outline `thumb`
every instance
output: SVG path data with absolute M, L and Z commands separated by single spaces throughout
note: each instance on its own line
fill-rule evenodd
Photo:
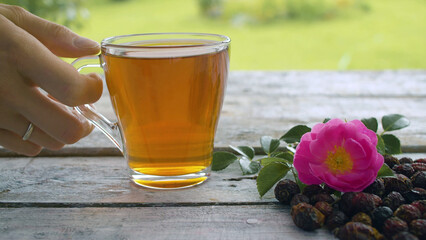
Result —
M 100 51 L 100 47 L 98 43 L 89 39 L 82 37 L 63 26 L 46 20 L 32 14 L 20 7 L 2 4 L 0 4 L 0 13 L 14 23 L 14 24 L 23 29 L 35 37 L 53 53 L 58 56 L 63 57 L 77 57 L 96 54 Z

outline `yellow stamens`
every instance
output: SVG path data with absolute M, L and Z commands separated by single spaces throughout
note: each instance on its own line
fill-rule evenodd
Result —
M 328 154 L 327 158 L 325 162 L 327 165 L 329 170 L 334 174 L 344 174 L 352 170 L 353 166 L 353 160 L 352 160 L 350 155 L 346 150 L 346 149 L 341 146 L 334 146 L 334 151 L 329 151 Z

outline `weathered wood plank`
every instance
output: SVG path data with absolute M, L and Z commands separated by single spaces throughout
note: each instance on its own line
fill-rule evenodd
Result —
M 242 240 L 259 239 L 333 239 L 332 235 L 323 229 L 312 232 L 304 232 L 297 228 L 292 221 L 289 208 L 276 205 L 262 205 L 260 206 L 216 206 L 194 207 L 156 207 L 134 208 L 73 208 L 69 209 L 59 208 L 34 208 L 0 209 L 0 239 L 7 239 L 136 239 L 181 239 L 190 240 L 207 239 L 211 240 L 218 239 Z
M 426 77 L 426 70 L 403 70 L 401 71 L 349 71 L 345 72 L 325 71 L 295 71 L 285 72 L 243 71 L 231 72 L 222 113 L 218 127 L 215 145 L 219 147 L 225 147 L 229 145 L 244 145 L 259 146 L 259 138 L 263 135 L 279 137 L 292 126 L 299 124 L 306 124 L 311 126 L 327 117 L 336 117 L 350 119 L 369 117 L 375 117 L 379 118 L 386 114 L 395 113 L 400 113 L 408 117 L 411 121 L 411 127 L 394 133 L 401 139 L 404 150 L 426 152 Z M 118 155 L 119 153 L 109 141 L 101 132 L 95 131 L 90 135 L 75 144 L 67 146 L 60 155 L 71 154 L 75 155 L 82 154 L 86 155 L 105 154 Z M 96 105 L 99 110 L 111 119 L 114 115 L 107 95 L 105 94 Z M 4 149 L 0 149 L 0 156 L 14 155 Z M 46 150 L 42 155 L 49 155 L 56 154 Z
M 104 202 L 149 203 L 179 203 L 192 202 L 205 203 L 228 202 L 266 202 L 274 201 L 272 193 L 261 200 L 257 192 L 255 180 L 250 177 L 242 177 L 239 167 L 236 163 L 225 171 L 212 173 L 211 178 L 199 186 L 183 190 L 167 191 L 157 191 L 140 187 L 132 183 L 129 179 L 125 159 L 118 157 L 103 157 L 91 158 L 85 157 L 53 158 L 7 158 L 0 159 L 0 203 L 11 202 L 68 202 L 81 203 Z
M 237 162 L 221 172 L 213 172 L 209 180 L 199 186 L 182 190 L 174 190 L 160 191 L 143 188 L 131 183 L 128 178 L 125 160 L 119 157 L 78 157 L 58 158 L 54 157 L 48 158 L 38 157 L 40 158 L 0 158 L 0 207 L 13 207 L 32 206 L 37 207 L 60 206 L 57 204 L 66 203 L 63 207 L 82 206 L 100 206 L 95 203 L 113 203 L 119 206 L 126 206 L 136 202 L 138 206 L 172 206 L 176 204 L 187 205 L 236 204 L 252 204 L 276 202 L 273 195 L 273 191 L 268 192 L 261 200 L 257 192 L 256 181 L 252 176 L 242 176 Z M 404 156 L 415 158 L 425 157 L 425 154 L 405 154 Z M 15 206 L 11 203 L 20 203 Z

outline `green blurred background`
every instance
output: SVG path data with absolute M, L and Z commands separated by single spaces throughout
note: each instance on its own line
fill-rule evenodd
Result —
M 426 69 L 426 0 L 420 0 L 156 0 L 94 0 L 88 1 L 76 0 L 3 0 L 0 2 L 19 5 L 44 18 L 66 25 L 79 34 L 98 41 L 106 37 L 125 34 L 155 32 L 204 32 L 228 35 L 232 40 L 231 55 L 231 70 L 285 70 L 318 69 L 340 70 L 353 69 Z

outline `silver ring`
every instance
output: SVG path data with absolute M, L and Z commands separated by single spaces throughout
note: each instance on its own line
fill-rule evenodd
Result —
M 25 133 L 22 138 L 24 141 L 28 140 L 30 137 L 33 131 L 34 127 L 32 123 L 30 123 Z

